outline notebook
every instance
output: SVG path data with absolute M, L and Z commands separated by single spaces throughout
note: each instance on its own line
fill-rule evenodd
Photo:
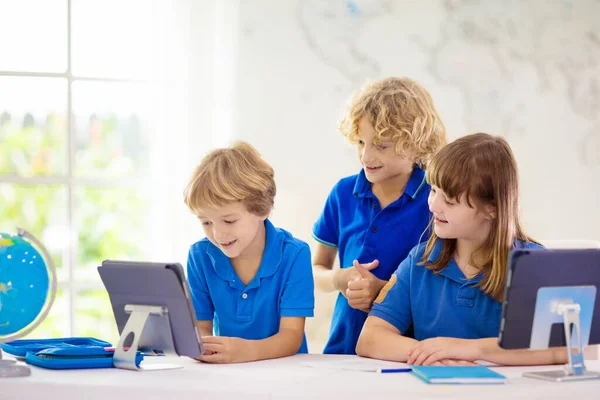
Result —
M 413 374 L 427 383 L 434 384 L 502 384 L 506 383 L 507 377 L 495 372 L 484 366 L 412 366 L 412 374 Z

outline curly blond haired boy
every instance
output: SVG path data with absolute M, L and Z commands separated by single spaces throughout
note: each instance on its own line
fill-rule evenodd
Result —
M 316 286 L 323 291 L 339 291 L 333 315 L 329 339 L 323 353 L 338 354 L 354 354 L 358 337 L 375 298 L 400 263 L 420 240 L 431 218 L 427 203 L 430 187 L 425 180 L 425 169 L 432 156 L 446 144 L 446 131 L 429 94 L 421 85 L 409 78 L 388 78 L 367 85 L 355 94 L 340 124 L 340 132 L 355 145 L 362 168 L 358 174 L 341 179 L 334 187 L 328 197 L 321 215 L 313 227 L 313 236 L 317 241 L 313 262 Z M 340 269 L 332 269 L 336 255 L 339 255 Z

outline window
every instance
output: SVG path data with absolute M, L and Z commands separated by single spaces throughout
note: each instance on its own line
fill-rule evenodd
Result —
M 159 1 L 133 0 L 30 0 L 10 1 L 0 0 L 2 51 L 0 60 L 0 231 L 14 233 L 17 226 L 28 230 L 46 245 L 57 268 L 59 284 L 58 294 L 49 316 L 29 337 L 92 336 L 116 343 L 117 333 L 109 301 L 96 269 L 103 259 L 150 260 L 172 254 L 173 240 L 165 233 L 172 224 L 172 212 L 165 205 L 182 190 L 181 181 L 173 182 L 172 171 L 165 171 L 166 166 L 177 168 L 176 149 L 185 147 L 185 74 L 172 72 L 186 63 L 181 54 L 174 56 L 172 43 L 181 43 L 174 35 L 186 33 L 177 29 L 176 13 L 165 13 L 165 9 L 174 5 Z

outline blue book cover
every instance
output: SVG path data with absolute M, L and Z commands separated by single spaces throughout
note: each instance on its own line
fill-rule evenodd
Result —
M 506 377 L 484 366 L 412 366 L 412 374 L 413 374 L 427 383 L 434 384 L 502 384 L 506 382 Z

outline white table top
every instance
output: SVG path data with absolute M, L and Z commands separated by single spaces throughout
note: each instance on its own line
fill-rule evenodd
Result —
M 87 399 L 91 400 L 144 399 L 202 400 L 215 398 L 250 399 L 294 398 L 301 399 L 387 399 L 423 398 L 500 399 L 525 398 L 562 399 L 600 399 L 600 380 L 564 383 L 548 382 L 521 377 L 522 372 L 528 372 L 561 369 L 561 366 L 515 367 L 496 367 L 492 369 L 510 378 L 506 385 L 428 385 L 408 373 L 381 374 L 370 372 L 350 371 L 320 367 L 307 367 L 306 363 L 315 364 L 333 360 L 358 360 L 355 356 L 297 355 L 281 359 L 242 364 L 214 365 L 200 363 L 183 357 L 175 361 L 185 365 L 182 369 L 140 372 L 117 369 L 63 370 L 55 371 L 31 366 L 31 376 L 20 378 L 0 378 L 0 399 Z M 585 362 L 589 370 L 600 371 L 600 361 Z M 155 357 L 150 362 L 169 361 L 166 357 Z

